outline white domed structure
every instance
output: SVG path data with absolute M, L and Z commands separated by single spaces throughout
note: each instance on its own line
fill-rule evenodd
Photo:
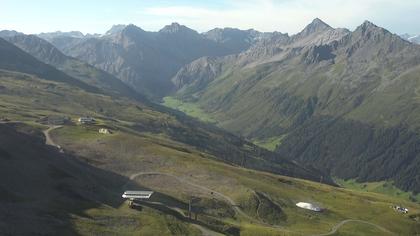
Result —
M 320 212 L 323 210 L 320 207 L 310 203 L 302 202 L 300 202 L 296 204 L 296 206 L 301 208 L 313 211 Z

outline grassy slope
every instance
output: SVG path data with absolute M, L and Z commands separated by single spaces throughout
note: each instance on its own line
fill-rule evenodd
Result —
M 198 230 L 185 223 L 170 216 L 166 216 L 150 209 L 144 209 L 141 214 L 129 209 L 120 197 L 121 187 L 129 180 L 123 176 L 96 168 L 79 161 L 70 154 L 59 153 L 56 149 L 44 145 L 40 131 L 42 127 L 19 124 L 0 124 L 0 158 L 2 162 L 0 169 L 0 176 L 8 181 L 0 182 L 0 222 L 0 235 L 78 235 L 118 235 L 199 235 Z
M 401 200 L 376 194 L 340 189 L 307 181 L 289 178 L 240 168 L 215 161 L 216 157 L 203 152 L 192 146 L 177 142 L 161 130 L 144 130 L 136 128 L 135 124 L 153 125 L 155 122 L 176 124 L 176 120 L 172 117 L 123 100 L 113 100 L 109 97 L 101 95 L 93 95 L 55 82 L 45 81 L 25 75 L 6 72 L 2 72 L 1 77 L 2 92 L 0 96 L 0 110 L 2 115 L 12 119 L 33 123 L 40 117 L 50 114 L 63 114 L 74 118 L 85 113 L 98 117 L 100 125 L 86 127 L 70 125 L 52 132 L 53 139 L 69 153 L 73 154 L 99 168 L 127 177 L 140 171 L 156 171 L 173 174 L 226 195 L 242 206 L 252 206 L 248 199 L 256 192 L 269 196 L 275 204 L 280 206 L 286 217 L 284 221 L 277 223 L 284 226 L 288 235 L 295 235 L 326 232 L 339 221 L 350 218 L 367 220 L 404 235 L 415 232 L 418 223 L 408 217 L 397 214 L 388 207 Z M 195 234 L 196 230 L 168 216 L 162 216 L 160 212 L 147 207 L 140 213 L 126 209 L 123 204 L 113 208 L 109 205 L 92 208 L 74 216 L 73 223 L 78 233 L 86 235 L 94 233 L 108 234 L 121 233 L 128 234 L 149 233 L 169 234 L 175 232 Z M 240 215 L 231 216 L 229 206 L 223 198 L 211 203 L 214 195 L 184 183 L 179 183 L 175 179 L 159 176 L 143 176 L 136 179 L 138 188 L 146 187 L 158 191 L 158 200 L 178 206 L 185 211 L 186 202 L 190 196 L 199 196 L 204 200 L 200 202 L 205 212 L 199 215 L 199 220 L 222 231 L 234 227 L 239 227 L 242 235 L 266 234 L 271 235 L 278 234 L 278 230 L 258 223 Z M 326 213 L 320 214 L 297 209 L 294 204 L 298 201 L 310 201 L 320 204 L 328 209 Z M 260 208 L 255 211 L 251 208 L 246 210 L 248 214 L 257 216 L 258 221 L 267 221 L 268 217 Z M 111 135 L 100 135 L 97 131 L 103 124 L 117 131 Z M 419 205 L 404 202 L 412 211 L 412 215 L 419 211 Z M 113 196 L 118 198 L 124 186 L 119 189 L 112 189 Z M 107 116 L 118 117 L 117 121 Z M 130 225 L 122 229 L 119 225 Z
M 359 191 L 372 192 L 379 193 L 391 196 L 397 198 L 401 198 L 401 199 L 413 201 L 420 202 L 420 194 L 414 194 L 411 192 L 407 192 L 400 189 L 395 186 L 392 182 L 384 181 L 376 182 L 360 183 L 352 179 L 348 180 L 337 179 L 336 182 L 341 186 L 350 189 L 358 190 Z
M 253 139 L 266 139 L 288 134 L 278 149 L 283 155 L 304 163 L 316 164 L 321 169 L 325 167 L 342 178 L 359 178 L 363 181 L 372 181 L 391 179 L 402 189 L 419 190 L 418 177 L 419 157 L 405 139 L 417 140 L 419 107 L 418 93 L 420 86 L 418 77 L 420 69 L 415 67 L 390 79 L 386 71 L 382 71 L 373 63 L 366 76 L 371 79 L 362 82 L 357 79 L 359 75 L 354 75 L 348 71 L 346 61 L 336 59 L 334 66 L 319 66 L 311 67 L 299 65 L 278 65 L 274 63 L 250 68 L 244 68 L 217 78 L 202 91 L 193 104 L 211 113 L 221 127 Z M 355 143 L 361 136 L 371 143 L 356 145 L 342 145 L 346 142 Z M 381 166 L 372 172 L 362 166 Z M 381 155 L 374 154 L 376 158 L 365 158 L 364 155 L 371 155 L 372 151 Z M 321 129 L 319 123 L 326 123 L 330 123 Z M 388 137 L 383 137 L 380 132 L 388 132 Z M 340 133 L 347 128 L 347 133 L 340 137 Z M 360 158 L 360 162 L 353 162 L 354 158 Z M 393 143 L 386 143 L 390 140 L 397 140 Z M 390 170 L 399 166 L 398 171 Z M 371 135 L 362 136 L 370 131 Z M 363 125 L 372 126 L 364 129 Z M 348 129 L 352 125 L 356 126 Z
M 281 142 L 285 136 L 282 136 L 278 137 L 274 136 L 266 139 L 256 139 L 252 142 L 255 144 L 259 146 L 267 149 L 273 151 L 275 151 L 276 147 L 281 144 Z
M 197 105 L 192 103 L 184 102 L 173 97 L 164 97 L 163 100 L 163 105 L 168 107 L 174 109 L 181 111 L 190 116 L 198 119 L 204 122 L 215 123 L 217 122 L 210 115 L 204 111 L 198 106 Z
M 335 224 L 342 220 L 349 219 L 360 219 L 370 221 L 402 235 L 408 235 L 416 231 L 416 222 L 407 216 L 398 214 L 389 207 L 393 204 L 401 203 L 407 206 L 412 210 L 412 214 L 417 214 L 420 210 L 418 205 L 403 200 L 374 193 L 365 193 L 353 190 L 342 189 L 316 183 L 244 169 L 223 164 L 200 156 L 205 154 L 201 153 L 192 147 L 179 143 L 172 142 L 163 136 L 150 135 L 146 133 L 138 134 L 130 134 L 121 132 L 108 136 L 97 135 L 94 130 L 72 127 L 66 127 L 53 132 L 54 138 L 67 150 L 71 150 L 103 168 L 128 176 L 140 171 L 148 172 L 153 171 L 169 173 L 227 195 L 243 206 L 250 204 L 247 200 L 249 195 L 255 191 L 264 193 L 280 206 L 287 217 L 285 221 L 278 223 L 284 226 L 287 231 L 292 231 L 286 235 L 295 235 L 327 232 Z M 175 181 L 164 176 L 155 175 L 140 177 L 136 180 L 143 186 L 173 197 L 185 205 L 191 195 L 203 198 L 211 198 L 212 196 L 196 188 Z M 235 218 L 227 217 L 217 217 L 211 214 L 207 217 L 221 219 L 227 224 L 237 225 L 241 230 L 241 235 L 253 235 L 257 232 L 261 234 L 274 235 L 279 232 L 269 227 L 262 226 L 238 214 Z M 328 209 L 325 213 L 314 213 L 296 208 L 294 204 L 299 201 L 306 201 L 315 202 Z M 358 235 L 371 235 L 372 227 L 363 227 L 355 224 L 353 230 L 358 230 Z M 158 144 L 163 142 L 172 143 L 172 147 L 163 147 Z M 208 218 L 198 216 L 201 221 L 208 222 Z M 190 152 L 178 151 L 185 147 Z M 349 223 L 348 227 L 352 227 L 353 223 Z M 263 219 L 267 216 L 258 216 Z
M 198 104 L 190 102 L 185 102 L 178 99 L 174 97 L 163 97 L 163 105 L 173 109 L 179 110 L 179 111 L 183 112 L 189 116 L 196 118 L 201 121 L 210 123 L 217 124 L 217 122 L 212 116 L 201 109 Z M 281 140 L 285 137 L 281 136 L 282 137 L 272 137 L 265 139 L 257 139 L 253 140 L 254 144 L 271 151 L 274 151 L 279 144 L 281 144 Z
M 360 234 L 357 232 L 365 232 L 367 236 L 368 235 L 374 235 L 391 236 L 392 234 L 384 232 L 374 227 L 361 223 L 359 223 L 355 222 L 357 223 L 353 223 L 346 225 L 345 225 L 338 230 L 333 236 L 357 236 Z

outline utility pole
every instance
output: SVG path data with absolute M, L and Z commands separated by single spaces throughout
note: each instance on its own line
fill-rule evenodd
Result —
M 194 218 L 193 217 L 192 215 L 193 213 L 193 204 L 198 202 L 199 200 L 200 202 L 200 198 L 192 196 L 189 201 L 188 212 L 189 212 L 188 214 L 190 219 Z M 194 210 L 195 215 L 194 217 L 196 221 L 197 219 L 197 214 L 198 216 L 197 209 Z
M 192 199 L 190 199 L 189 202 L 189 211 L 188 209 L 189 215 L 188 213 L 190 220 L 192 216 L 191 217 L 192 209 Z

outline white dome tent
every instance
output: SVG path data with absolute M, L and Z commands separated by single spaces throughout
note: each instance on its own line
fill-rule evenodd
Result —
M 321 209 L 320 207 L 310 203 L 303 202 L 300 202 L 296 203 L 296 206 L 301 208 L 313 211 L 320 212 L 322 211 L 322 207 Z

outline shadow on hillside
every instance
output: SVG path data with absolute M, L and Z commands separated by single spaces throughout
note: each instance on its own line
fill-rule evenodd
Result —
M 89 217 L 85 214 L 86 210 L 106 205 L 117 208 L 125 201 L 121 197 L 121 188 L 129 179 L 120 175 L 94 167 L 68 154 L 60 153 L 56 148 L 44 145 L 42 138 L 27 127 L 17 127 L 13 125 L 0 124 L 0 178 L 4 181 L 0 181 L 0 194 L 5 197 L 0 197 L 0 235 L 77 235 L 73 223 L 74 216 Z

